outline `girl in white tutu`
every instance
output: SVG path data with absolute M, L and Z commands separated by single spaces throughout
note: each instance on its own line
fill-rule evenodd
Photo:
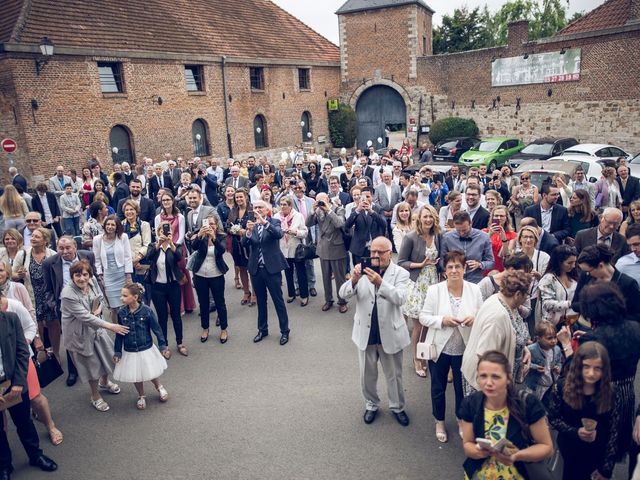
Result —
M 145 289 L 138 283 L 128 283 L 121 289 L 121 298 L 123 305 L 118 313 L 118 324 L 129 327 L 129 333 L 123 336 L 118 335 L 115 340 L 113 361 L 116 365 L 114 371 L 113 377 L 121 382 L 134 383 L 139 396 L 136 405 L 139 410 L 146 409 L 143 381 L 151 381 L 160 395 L 160 401 L 165 403 L 168 399 L 168 393 L 158 379 L 167 367 L 166 359 L 170 357 L 167 343 L 154 312 L 147 306 L 140 302 Z M 158 341 L 159 349 L 154 345 L 151 330 L 155 335 Z

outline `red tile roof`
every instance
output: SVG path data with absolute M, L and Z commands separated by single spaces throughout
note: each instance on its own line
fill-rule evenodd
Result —
M 42 37 L 47 36 L 55 45 L 71 47 L 91 47 L 103 49 L 218 55 L 238 57 L 309 60 L 339 63 L 339 48 L 299 20 L 268 0 L 111 0 L 107 1 L 85 0 L 4 0 L 9 3 L 9 10 L 19 10 L 6 17 L 3 12 L 0 22 L 0 42 L 31 44 L 37 45 Z M 25 10 L 22 26 L 15 27 L 24 2 Z
M 622 26 L 626 23 L 630 16 L 631 12 L 631 4 L 630 0 L 609 0 L 570 24 L 562 30 L 557 33 L 557 35 L 566 35 L 570 34 L 594 31 Z
M 6 42 L 11 38 L 14 28 L 18 21 L 23 4 L 23 0 L 3 0 L 2 5 L 2 11 L 0 15 L 0 43 Z

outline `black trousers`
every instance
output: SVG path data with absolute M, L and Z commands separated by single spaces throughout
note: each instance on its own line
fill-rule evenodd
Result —
M 211 292 L 216 306 L 221 330 L 226 330 L 228 324 L 227 311 L 224 294 L 225 284 L 224 275 L 209 278 L 199 276 L 194 274 L 193 279 L 199 305 L 201 325 L 201 329 L 209 329 L 210 304 L 209 299 L 209 292 Z
M 288 316 L 284 300 L 281 286 L 282 282 L 282 277 L 281 272 L 270 274 L 264 267 L 260 267 L 255 274 L 251 274 L 251 279 L 256 295 L 258 311 L 258 330 L 264 333 L 268 333 L 268 322 L 267 291 L 269 292 L 275 307 L 278 317 L 281 334 L 289 334 Z
M 299 293 L 301 298 L 307 298 L 309 295 L 309 291 L 305 261 L 306 260 L 298 261 L 291 258 L 287 258 L 289 268 L 285 270 L 285 274 L 287 285 L 288 295 L 291 299 L 296 296 L 295 294 L 294 269 L 296 274 L 299 287 Z
M 30 460 L 34 460 L 44 453 L 39 446 L 39 437 L 30 415 L 30 403 L 27 391 L 23 391 L 22 396 L 22 402 L 8 409 L 11 418 L 16 427 L 19 438 Z M 0 412 L 0 470 L 8 469 L 12 471 L 12 456 L 5 430 L 4 419 L 4 415 Z
M 463 355 L 457 355 L 453 356 L 441 353 L 437 361 L 438 362 L 428 361 L 431 378 L 431 388 L 432 410 L 433 415 L 437 421 L 444 421 L 446 409 L 446 393 L 448 373 L 451 368 L 453 374 L 453 382 L 455 397 L 455 410 L 457 419 L 461 418 L 460 413 L 460 408 L 464 397 L 463 393 L 461 367 Z
M 159 283 L 154 283 L 152 289 L 152 301 L 156 311 L 161 329 L 168 344 L 169 340 L 167 334 L 168 316 L 170 312 L 176 337 L 177 344 L 181 346 L 183 339 L 183 328 L 180 310 L 181 296 L 181 290 L 180 285 L 176 282 L 173 282 L 165 284 Z M 166 308 L 168 303 L 169 309 Z

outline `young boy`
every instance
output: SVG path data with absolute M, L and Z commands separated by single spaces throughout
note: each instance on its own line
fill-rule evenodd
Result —
M 524 382 L 529 391 L 533 394 L 547 406 L 544 398 L 560 373 L 562 364 L 562 359 L 561 350 L 558 344 L 556 328 L 551 322 L 545 321 L 541 321 L 535 328 L 535 334 L 537 339 L 536 343 L 528 346 L 531 354 L 531 366 L 528 374 Z
M 62 218 L 63 230 L 65 234 L 76 236 L 80 235 L 80 215 L 82 207 L 80 200 L 77 194 L 73 192 L 72 184 L 68 183 L 64 185 L 64 193 L 60 198 L 60 206 L 62 210 Z

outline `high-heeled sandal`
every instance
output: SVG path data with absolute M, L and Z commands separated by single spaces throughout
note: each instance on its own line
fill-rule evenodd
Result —
M 448 436 L 444 422 L 436 422 L 436 439 L 441 443 L 447 443 L 448 441 Z
M 242 299 L 240 303 L 242 304 L 240 305 L 247 305 L 245 304 L 249 303 L 251 296 L 250 294 L 245 294 Z

